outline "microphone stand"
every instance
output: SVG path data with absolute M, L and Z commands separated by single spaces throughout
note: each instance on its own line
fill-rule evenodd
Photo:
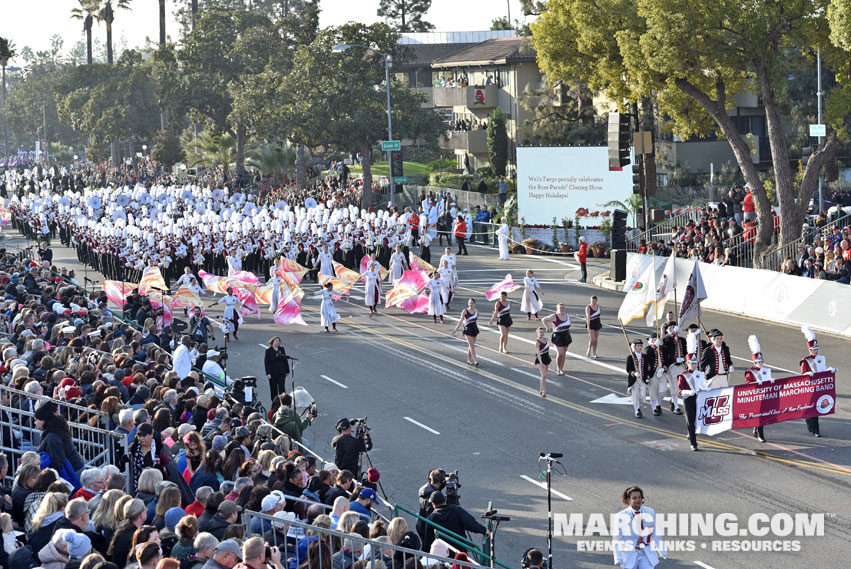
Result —
M 547 560 L 547 566 L 552 569 L 552 559 L 553 517 L 551 496 L 552 496 L 551 480 L 553 463 L 562 464 L 557 459 L 564 455 L 561 453 L 542 453 L 540 455 L 539 461 L 542 459 L 546 461 L 546 474 L 547 496 L 548 521 L 547 540 L 548 553 Z
M 496 563 L 495 554 L 495 535 L 500 522 L 505 521 L 510 521 L 511 517 L 500 515 L 498 515 L 498 510 L 492 509 L 492 505 L 489 501 L 488 506 L 488 511 L 480 517 L 487 520 L 488 541 L 489 543 L 488 553 L 490 558 L 489 561 L 489 565 L 492 569 Z

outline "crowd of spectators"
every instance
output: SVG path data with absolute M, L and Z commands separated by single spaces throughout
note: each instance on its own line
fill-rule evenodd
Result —
M 823 280 L 832 280 L 848 285 L 851 281 L 851 227 L 847 226 L 842 227 L 834 226 L 827 230 L 822 230 L 819 226 L 811 227 L 809 223 L 804 223 L 802 229 L 802 242 L 797 245 L 797 250 L 794 257 L 790 255 L 784 259 L 781 269 L 783 273 L 793 275 Z
M 454 131 L 487 130 L 487 121 L 483 120 L 459 119 L 454 122 Z
M 4 331 L 0 341 L 0 374 L 3 378 L 0 444 L 10 451 L 0 457 L 2 493 L 0 568 L 125 569 L 259 569 L 269 563 L 277 569 L 332 567 L 339 569 L 419 569 L 423 565 L 388 548 L 371 554 L 358 544 L 361 537 L 466 560 L 464 553 L 451 551 L 445 542 L 410 532 L 403 517 L 382 521 L 372 514 L 378 472 L 360 479 L 354 471 L 321 461 L 298 446 L 290 417 L 292 400 L 285 392 L 275 399 L 267 415 L 246 401 L 238 380 L 228 394 L 193 370 L 180 374 L 172 368 L 172 335 L 146 334 L 111 310 L 103 293 L 89 293 L 61 277 L 61 268 L 0 251 L 0 278 L 5 294 L 1 319 Z M 113 460 L 105 463 L 71 433 L 88 425 L 114 433 Z M 297 521 L 351 535 L 343 541 L 295 527 Z M 452 512 L 435 494 L 431 502 L 437 518 Z M 272 521 L 243 515 L 250 512 L 266 513 Z M 179 342 L 173 359 L 187 345 Z M 150 332 L 152 320 L 141 327 Z

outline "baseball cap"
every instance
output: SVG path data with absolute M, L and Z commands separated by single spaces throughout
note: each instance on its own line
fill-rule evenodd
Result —
M 236 540 L 232 539 L 228 539 L 221 542 L 216 546 L 215 551 L 218 552 L 233 553 L 241 562 L 242 558 L 242 554 L 240 546 Z M 223 502 L 224 504 L 229 502 Z
M 242 507 L 236 504 L 235 501 L 229 500 L 225 500 L 218 506 L 217 512 L 223 517 L 228 517 L 234 514 L 242 511 Z
M 270 511 L 280 504 L 281 500 L 279 495 L 273 494 L 269 494 L 262 499 L 261 506 L 261 511 L 266 512 Z
M 369 488 L 363 488 L 359 494 L 359 498 L 372 500 L 373 502 L 377 502 L 378 498 L 376 493 L 373 489 Z

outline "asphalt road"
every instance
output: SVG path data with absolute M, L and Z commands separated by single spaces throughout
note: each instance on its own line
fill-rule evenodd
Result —
M 388 309 L 371 318 L 362 303 L 362 290 L 353 291 L 352 301 L 338 303 L 340 333 L 327 335 L 319 325 L 319 300 L 306 295 L 302 312 L 309 326 L 275 326 L 269 313 L 247 318 L 238 342 L 231 342 L 228 370 L 232 376 L 255 375 L 260 381 L 260 399 L 268 405 L 269 395 L 262 363 L 263 344 L 273 335 L 280 335 L 289 354 L 297 357 L 296 384 L 306 387 L 318 402 L 320 417 L 304 436 L 312 448 L 325 458 L 334 458 L 330 443 L 338 417 L 368 417 L 375 443 L 371 456 L 389 500 L 416 510 L 416 493 L 431 468 L 459 469 L 462 505 L 478 517 L 490 504 L 512 520 L 501 525 L 496 537 L 497 558 L 515 567 L 527 547 L 546 548 L 547 500 L 539 478 L 538 452 L 563 452 L 564 475 L 553 476 L 553 511 L 557 514 L 608 515 L 621 510 L 620 493 L 632 483 L 644 488 L 647 505 L 660 513 L 733 514 L 743 529 L 752 514 L 825 514 L 822 537 L 783 536 L 782 523 L 764 537 L 724 537 L 718 532 L 679 538 L 663 567 L 766 568 L 797 566 L 842 567 L 847 556 L 847 536 L 851 528 L 851 452 L 848 402 L 850 387 L 841 379 L 851 360 L 846 339 L 820 334 L 821 352 L 839 373 L 836 414 L 821 419 L 822 439 L 809 437 L 802 420 L 766 427 L 767 444 L 761 444 L 744 431 L 729 431 L 717 437 L 700 437 L 701 452 L 690 452 L 683 417 L 664 411 L 662 417 L 633 418 L 631 405 L 595 402 L 605 396 L 625 397 L 625 342 L 615 316 L 623 294 L 578 283 L 579 269 L 571 260 L 519 255 L 500 263 L 495 249 L 470 246 L 470 256 L 459 258 L 461 297 L 454 301 L 446 325 L 433 325 L 430 317 Z M 584 358 L 587 339 L 580 321 L 576 320 L 566 377 L 557 377 L 551 371 L 547 400 L 540 398 L 532 345 L 537 324 L 519 316 L 519 292 L 513 293 L 515 321 L 507 355 L 497 353 L 498 330 L 486 325 L 491 310 L 482 293 L 509 272 L 518 280 L 527 268 L 534 269 L 544 288 L 545 314 L 562 301 L 573 318 L 581 317 L 590 294 L 598 295 L 604 313 L 598 361 Z M 741 371 L 750 364 L 747 336 L 755 332 L 776 378 L 797 374 L 799 359 L 807 353 L 800 330 L 708 311 L 703 325 L 722 329 L 738 368 L 734 382 L 743 383 Z M 599 567 L 612 565 L 612 552 L 584 550 L 608 542 L 607 537 L 555 537 L 554 567 Z M 467 297 L 477 298 L 481 312 L 479 344 L 480 368 L 466 365 L 464 339 L 448 335 Z M 745 548 L 766 540 L 777 540 L 772 546 L 798 549 L 778 552 L 722 551 L 718 548 Z M 56 264 L 77 265 L 73 252 L 54 243 Z M 608 269 L 604 262 L 589 263 L 591 275 Z M 647 337 L 647 328 L 630 326 L 630 336 Z M 24 241 L 11 234 L 5 246 L 20 246 Z M 316 288 L 306 284 L 308 295 Z

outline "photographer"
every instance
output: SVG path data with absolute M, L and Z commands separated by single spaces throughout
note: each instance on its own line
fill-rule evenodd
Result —
M 418 491 L 420 508 L 418 514 L 423 518 L 428 518 L 434 509 L 429 499 L 434 492 L 443 490 L 446 485 L 446 473 L 441 469 L 435 469 L 429 472 L 428 478 L 429 482 L 421 487 Z M 424 541 L 426 534 L 426 528 L 427 524 L 422 520 L 418 520 L 416 526 L 417 533 Z
M 274 426 L 298 443 L 303 444 L 302 437 L 303 432 L 312 422 L 316 415 L 315 409 L 311 409 L 307 417 L 303 419 L 289 407 L 285 405 L 281 405 L 276 413 L 274 417 Z
M 467 532 L 486 534 L 486 528 L 476 521 L 474 517 L 460 506 L 446 503 L 446 498 L 442 492 L 434 490 L 429 499 L 435 510 L 428 516 L 428 520 L 465 538 Z M 423 549 L 428 551 L 435 538 L 435 528 L 429 524 L 426 529 L 426 535 Z M 457 546 L 458 550 L 464 552 L 464 547 Z
M 340 434 L 332 439 L 332 446 L 335 450 L 335 463 L 341 470 L 348 470 L 356 475 L 355 478 L 359 480 L 361 473 L 359 467 L 359 455 L 372 449 L 372 442 L 369 433 L 369 427 L 365 425 L 362 420 L 350 420 L 346 418 L 342 418 L 337 423 L 336 428 Z M 353 437 L 353 421 L 357 424 L 362 424 L 362 434 L 360 438 Z

